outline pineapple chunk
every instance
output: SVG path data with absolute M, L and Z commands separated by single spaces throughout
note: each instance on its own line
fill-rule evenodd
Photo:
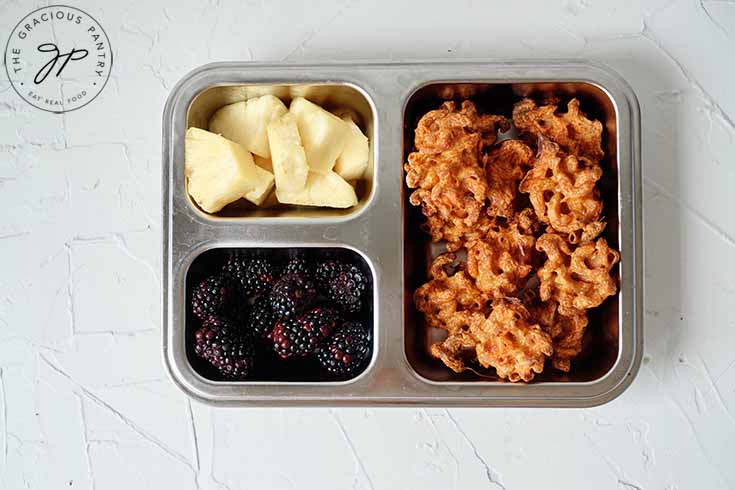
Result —
M 294 114 L 310 170 L 321 174 L 325 174 L 332 170 L 338 157 L 342 152 L 345 146 L 350 129 L 344 121 L 313 103 L 301 97 L 295 97 L 291 103 L 290 112 Z
M 251 154 L 240 145 L 213 133 L 197 128 L 189 128 L 186 133 L 185 142 L 185 172 L 188 192 L 201 208 L 208 213 L 216 213 L 228 204 L 242 197 L 258 205 L 267 197 L 274 184 L 274 175 L 255 165 Z
M 340 208 L 348 208 L 357 204 L 358 201 L 353 187 L 336 173 L 330 171 L 325 174 L 321 174 L 314 172 L 309 172 L 306 185 L 302 190 L 294 192 L 285 192 L 277 187 L 275 192 L 280 203 L 314 206 Z
M 273 173 L 273 169 L 272 160 L 269 158 L 264 158 L 257 155 L 253 154 L 253 159 L 255 164 L 260 167 L 272 173 Z
M 342 119 L 347 123 L 349 130 L 346 143 L 343 151 L 337 159 L 335 164 L 334 171 L 346 180 L 361 179 L 368 165 L 369 157 L 369 146 L 368 139 L 349 115 L 345 115 Z
M 272 95 L 266 95 L 225 106 L 216 111 L 209 122 L 209 130 L 242 145 L 247 150 L 264 158 L 270 158 L 270 149 L 268 143 L 266 131 L 269 122 L 281 116 L 287 112 L 287 108 L 280 99 Z
M 280 204 L 277 198 L 276 193 L 274 188 L 257 208 L 261 209 L 266 209 L 271 208 Z
M 351 108 L 345 107 L 340 107 L 331 111 L 333 114 L 345 121 L 350 120 L 357 123 L 360 119 L 356 111 Z
M 271 149 L 273 170 L 274 170 L 277 191 L 288 192 L 297 192 L 304 189 L 309 171 L 305 151 L 302 145 L 295 117 L 290 112 L 269 123 L 267 130 L 268 138 Z

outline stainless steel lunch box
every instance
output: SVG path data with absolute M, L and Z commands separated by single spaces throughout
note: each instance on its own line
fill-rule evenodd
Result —
M 243 63 L 217 63 L 198 68 L 180 80 L 168 98 L 163 117 L 163 358 L 173 381 L 191 397 L 217 405 L 253 406 L 366 405 L 587 407 L 602 404 L 616 397 L 630 384 L 638 369 L 642 353 L 642 256 L 640 146 L 640 117 L 637 99 L 628 84 L 611 70 L 590 62 L 518 62 L 378 63 L 306 65 Z M 434 339 L 412 307 L 411 293 L 424 279 L 433 248 L 418 227 L 420 215 L 408 204 L 402 166 L 411 147 L 413 130 L 418 116 L 448 98 L 479 98 L 509 114 L 512 97 L 551 93 L 578 96 L 587 112 L 603 122 L 606 131 L 605 150 L 607 240 L 620 249 L 619 295 L 609 299 L 591 318 L 589 329 L 593 332 L 587 354 L 569 376 L 543 375 L 530 384 L 505 383 L 471 374 L 456 375 L 428 355 L 428 347 Z M 217 247 L 345 247 L 363 255 L 374 275 L 374 356 L 368 368 L 357 378 L 341 382 L 227 382 L 206 380 L 192 368 L 185 351 L 185 289 L 187 269 L 201 252 Z M 236 208 L 221 216 L 210 216 L 197 209 L 186 193 L 184 174 L 184 134 L 188 126 L 205 127 L 209 116 L 222 105 L 269 92 L 287 100 L 300 94 L 326 106 L 348 107 L 356 112 L 371 143 L 371 164 L 364 183 L 358 189 L 360 204 L 351 210 L 296 210 Z

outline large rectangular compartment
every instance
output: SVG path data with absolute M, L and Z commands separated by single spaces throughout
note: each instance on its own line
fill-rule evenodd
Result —
M 287 65 L 280 64 L 222 63 L 201 67 L 183 78 L 170 94 L 163 116 L 163 358 L 172 378 L 188 395 L 215 405 L 301 406 L 314 405 L 533 406 L 593 406 L 612 400 L 628 386 L 638 369 L 642 351 L 642 277 L 639 116 L 637 100 L 629 86 L 611 70 L 588 62 L 503 63 L 454 62 L 450 63 Z M 404 200 L 403 168 L 408 130 L 419 111 L 437 101 L 437 87 L 456 86 L 497 95 L 500 104 L 508 104 L 508 93 L 550 89 L 569 92 L 600 103 L 598 117 L 606 124 L 606 171 L 612 178 L 605 190 L 615 202 L 605 206 L 617 213 L 616 219 L 608 215 L 608 238 L 620 248 L 622 258 L 619 270 L 620 291 L 596 320 L 601 347 L 575 378 L 544 378 L 526 385 L 456 377 L 439 370 L 425 354 L 428 338 L 410 303 L 411 290 L 424 279 L 428 247 L 423 235 L 415 230 L 416 212 Z M 216 247 L 346 247 L 364 255 L 374 274 L 375 353 L 369 370 L 345 384 L 273 382 L 246 383 L 208 382 L 192 370 L 185 349 L 185 319 L 186 275 L 192 261 L 203 251 Z M 250 214 L 240 217 L 209 217 L 191 205 L 185 189 L 183 171 L 183 145 L 186 128 L 200 123 L 216 105 L 244 98 L 253 90 L 290 90 L 294 87 L 336 87 L 361 94 L 370 108 L 364 129 L 370 133 L 374 168 L 368 192 L 361 195 L 361 207 L 348 214 L 322 213 L 287 215 Z
M 554 82 L 542 81 L 526 81 L 519 83 L 490 83 L 458 81 L 429 83 L 417 89 L 408 99 L 405 107 L 403 148 L 405 161 L 413 148 L 414 128 L 425 113 L 438 107 L 446 100 L 472 100 L 480 113 L 503 115 L 510 119 L 514 103 L 525 97 L 546 101 L 551 97 L 560 98 L 562 107 L 570 98 L 577 98 L 588 117 L 601 121 L 603 126 L 603 149 L 605 156 L 601 163 L 604 173 L 598 185 L 604 201 L 606 228 L 602 235 L 611 247 L 618 249 L 620 244 L 619 209 L 619 186 L 617 145 L 618 119 L 616 105 L 607 91 L 593 82 L 585 81 Z M 428 280 L 427 273 L 431 260 L 445 250 L 443 245 L 431 243 L 429 235 L 419 228 L 424 219 L 419 208 L 407 203 L 411 190 L 403 186 L 404 236 L 411 238 L 404 240 L 404 335 L 406 356 L 413 369 L 422 377 L 435 382 L 490 383 L 499 381 L 490 373 L 479 374 L 473 370 L 455 373 L 429 354 L 430 345 L 443 339 L 442 331 L 426 326 L 422 316 L 414 307 L 411 293 Z M 534 383 L 554 381 L 563 382 L 591 382 L 601 378 L 613 368 L 620 352 L 620 295 L 615 295 L 591 311 L 583 351 L 573 362 L 573 369 L 567 374 L 549 368 L 534 378 Z M 620 274 L 616 267 L 616 279 L 620 282 Z

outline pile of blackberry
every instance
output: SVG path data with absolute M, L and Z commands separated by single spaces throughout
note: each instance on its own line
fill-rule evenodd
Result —
M 195 322 L 191 334 L 191 351 L 218 377 L 227 380 L 269 379 L 269 369 L 300 378 L 299 370 L 317 371 L 320 379 L 344 379 L 353 377 L 364 369 L 372 355 L 371 308 L 369 297 L 371 280 L 363 263 L 350 256 L 338 253 L 326 254 L 317 251 L 294 253 L 284 250 L 282 259 L 278 260 L 279 250 L 266 258 L 254 251 L 231 251 L 221 258 L 217 272 L 201 278 L 190 285 L 189 306 Z

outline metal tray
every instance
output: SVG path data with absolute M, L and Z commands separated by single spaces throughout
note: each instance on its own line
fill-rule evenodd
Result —
M 602 404 L 616 397 L 629 385 L 638 369 L 642 353 L 642 253 L 640 167 L 640 118 L 637 100 L 629 85 L 610 69 L 586 61 L 475 63 L 471 62 L 388 64 L 271 65 L 248 63 L 221 63 L 204 66 L 187 75 L 174 88 L 166 104 L 163 119 L 163 357 L 171 377 L 188 395 L 211 404 L 243 406 L 370 405 L 587 407 Z M 607 134 L 606 151 L 608 240 L 620 248 L 619 294 L 608 301 L 588 327 L 598 333 L 593 340 L 594 349 L 582 362 L 582 368 L 570 377 L 543 376 L 529 384 L 515 384 L 455 375 L 425 355 L 430 336 L 411 305 L 410 293 L 425 276 L 425 265 L 430 253 L 425 237 L 416 230 L 417 216 L 406 200 L 402 164 L 412 142 L 410 132 L 419 111 L 451 93 L 491 99 L 490 94 L 507 94 L 490 103 L 509 104 L 508 95 L 551 91 L 581 96 L 584 109 L 590 111 L 585 101 L 594 102 Z M 201 252 L 218 247 L 313 247 L 346 247 L 360 252 L 374 272 L 374 359 L 361 376 L 345 382 L 220 382 L 207 380 L 195 372 L 187 359 L 185 345 L 185 290 L 187 269 Z M 216 107 L 265 91 L 285 97 L 305 91 L 325 97 L 323 103 L 347 105 L 356 110 L 371 141 L 372 163 L 368 182 L 360 190 L 360 204 L 349 212 L 243 209 L 213 217 L 199 211 L 186 194 L 183 171 L 184 133 L 188 125 L 200 125 Z

